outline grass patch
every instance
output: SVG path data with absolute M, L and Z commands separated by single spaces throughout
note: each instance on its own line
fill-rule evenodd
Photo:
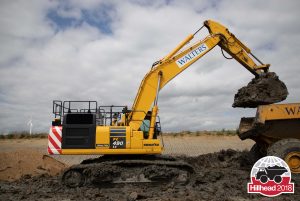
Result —
M 166 136 L 170 136 L 177 137 L 182 136 L 180 137 L 187 136 L 202 136 L 206 135 L 223 136 L 233 136 L 237 135 L 237 130 L 230 130 L 223 129 L 221 130 L 217 130 L 209 131 L 203 130 L 205 131 L 190 131 L 172 132 L 164 132 L 163 135 Z
M 29 132 L 23 131 L 18 132 L 20 131 L 16 132 L 12 132 L 8 134 L 0 134 L 0 140 L 3 139 L 34 139 L 32 138 L 41 139 L 46 138 L 48 137 L 48 133 L 34 133 L 30 135 Z

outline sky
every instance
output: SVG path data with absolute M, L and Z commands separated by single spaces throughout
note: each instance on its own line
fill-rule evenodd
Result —
M 252 50 L 254 54 L 264 62 L 271 64 L 270 70 L 276 72 L 289 88 L 289 96 L 285 102 L 299 102 L 300 87 L 299 83 L 300 21 L 300 1 L 294 0 L 283 1 L 279 0 L 228 1 L 224 0 L 140 0 L 112 0 L 108 1 L 100 0 L 49 1 L 31 0 L 0 0 L 0 133 L 7 133 L 15 131 L 29 130 L 27 123 L 32 118 L 33 132 L 47 132 L 53 118 L 52 111 L 52 100 L 96 100 L 101 105 L 132 105 L 140 83 L 146 73 L 150 70 L 152 63 L 165 56 L 189 34 L 193 33 L 208 19 L 212 19 L 224 25 Z M 159 92 L 159 113 L 163 131 L 188 131 L 228 129 L 237 129 L 241 117 L 255 116 L 255 109 L 232 108 L 233 98 L 238 89 L 248 83 L 254 77 L 236 61 L 223 58 L 220 48 L 216 47 L 210 52 L 173 80 Z M 208 31 L 201 31 L 195 41 L 208 36 Z

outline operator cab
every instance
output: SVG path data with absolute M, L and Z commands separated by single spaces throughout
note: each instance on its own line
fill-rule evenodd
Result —
M 54 133 L 56 133 L 56 129 L 60 129 L 61 135 L 61 149 L 97 149 L 97 138 L 106 138 L 105 134 L 101 134 L 97 129 L 108 127 L 111 133 L 115 129 L 128 126 L 128 118 L 129 114 L 135 111 L 128 110 L 126 106 L 98 106 L 97 101 L 59 101 L 55 100 L 53 103 L 53 113 L 55 117 L 54 121 L 52 121 L 52 129 L 54 129 Z M 143 132 L 144 139 L 148 139 L 150 127 L 151 111 L 149 111 L 146 116 L 139 130 Z M 157 139 L 157 137 L 161 131 L 159 116 L 157 123 L 156 121 L 153 139 Z M 123 115 L 125 119 L 121 119 Z M 124 144 L 126 140 L 122 143 Z

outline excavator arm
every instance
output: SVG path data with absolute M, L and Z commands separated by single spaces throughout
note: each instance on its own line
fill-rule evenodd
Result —
M 245 45 L 237 38 L 236 38 L 234 34 L 230 33 L 227 28 L 216 22 L 209 20 L 208 20 L 204 22 L 204 26 L 208 29 L 210 34 L 213 35 L 217 35 L 220 39 L 220 43 L 219 41 L 218 45 L 242 65 L 253 74 L 258 77 L 262 72 L 267 72 L 270 65 L 271 64 L 263 64 L 256 56 L 252 54 L 250 49 Z M 256 64 L 254 60 L 250 57 L 250 55 L 260 64 L 258 65 Z
M 132 107 L 132 111 L 129 115 L 129 124 L 133 130 L 138 130 L 140 127 L 148 111 L 153 103 L 154 101 L 154 106 L 152 110 L 152 113 L 150 129 L 150 136 L 153 132 L 154 122 L 156 117 L 158 92 L 171 80 L 211 50 L 217 45 L 218 45 L 248 70 L 257 77 L 264 72 L 268 72 L 269 64 L 264 64 L 253 55 L 248 47 L 238 40 L 233 34 L 229 32 L 227 28 L 220 24 L 211 20 L 207 20 L 201 28 L 206 27 L 209 31 L 210 34 L 205 38 L 182 50 L 184 46 L 188 44 L 192 40 L 199 30 L 194 34 L 189 35 L 186 39 L 179 44 L 176 48 L 160 61 L 154 63 L 150 71 L 146 74 L 141 83 L 139 89 Z M 258 66 L 250 56 L 257 60 L 260 64 Z

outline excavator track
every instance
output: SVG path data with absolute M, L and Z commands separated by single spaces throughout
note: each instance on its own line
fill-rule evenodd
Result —
M 62 180 L 63 184 L 69 187 L 76 187 L 94 185 L 104 186 L 123 183 L 158 183 L 163 184 L 171 182 L 187 184 L 189 181 L 191 176 L 194 172 L 194 168 L 186 162 L 169 157 L 142 156 L 136 157 L 116 157 L 110 157 L 104 156 L 96 159 L 89 159 L 82 162 L 81 164 L 72 166 L 63 173 Z

